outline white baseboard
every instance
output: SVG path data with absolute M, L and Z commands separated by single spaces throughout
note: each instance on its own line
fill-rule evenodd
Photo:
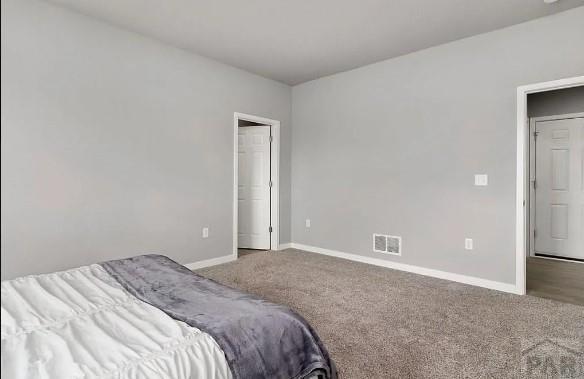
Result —
M 277 251 L 288 249 L 292 248 L 293 243 L 283 243 L 285 244 L 280 244 L 276 250 Z
M 290 243 L 290 248 L 326 255 L 379 266 L 413 273 L 433 277 L 486 288 L 514 294 L 521 294 L 516 285 L 479 278 L 432 269 L 391 261 L 368 257 L 317 247 L 294 243 Z
M 235 256 L 231 254 L 229 255 L 223 256 L 215 258 L 204 260 L 186 264 L 184 266 L 190 269 L 190 270 L 194 270 L 202 268 L 221 264 L 230 262 L 236 260 Z

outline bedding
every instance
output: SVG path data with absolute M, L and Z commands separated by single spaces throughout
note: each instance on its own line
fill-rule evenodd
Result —
M 290 310 L 201 277 L 166 257 L 155 255 L 147 255 L 116 261 L 105 262 L 58 273 L 30 276 L 2 282 L 1 332 L 2 378 L 208 378 L 213 379 L 250 378 L 307 378 L 319 373 L 324 378 L 336 378 L 336 370 L 318 336 L 302 318 Z

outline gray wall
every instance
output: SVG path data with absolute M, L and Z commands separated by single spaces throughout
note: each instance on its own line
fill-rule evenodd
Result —
M 516 88 L 520 85 L 580 75 L 584 75 L 584 7 L 564 13 L 429 49 L 299 85 L 293 88 L 292 191 L 292 238 L 294 242 L 508 283 L 515 281 Z M 372 252 L 371 236 L 374 232 L 403 236 L 403 257 L 392 257 Z M 475 173 L 488 173 L 489 187 L 474 187 L 473 182 Z M 464 250 L 464 237 L 474 238 L 474 251 Z M 312 228 L 305 229 L 305 218 L 311 218 Z
M 243 112 L 280 120 L 282 124 L 281 211 L 281 242 L 289 242 L 290 182 L 290 87 L 205 59 L 42 2 L 15 0 L 2 0 L 2 247 L 2 278 L 64 269 L 93 262 L 151 252 L 163 253 L 183 263 L 231 254 L 232 239 L 233 111 Z M 202 226 L 210 226 L 210 239 L 201 239 Z
M 528 95 L 527 107 L 528 115 L 531 117 L 548 116 L 584 112 L 584 86 L 580 86 L 571 88 L 544 92 Z

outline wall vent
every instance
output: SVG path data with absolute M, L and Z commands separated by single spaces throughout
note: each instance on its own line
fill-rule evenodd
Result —
M 401 256 L 401 237 L 397 236 L 384 235 L 380 234 L 373 234 L 373 251 L 375 252 L 396 255 Z

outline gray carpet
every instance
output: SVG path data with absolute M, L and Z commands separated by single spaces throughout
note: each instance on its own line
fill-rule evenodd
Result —
M 283 252 L 260 252 L 243 256 L 235 262 L 202 269 L 196 272 L 222 283 L 263 297 L 271 301 L 288 305 L 304 316 L 313 326 L 324 341 L 337 365 L 342 378 L 498 378 L 535 377 L 545 368 L 532 366 L 529 376 L 526 371 L 526 355 L 534 351 L 527 349 L 549 339 L 580 352 L 584 347 L 584 307 L 528 296 L 519 296 L 306 252 L 288 250 Z M 551 350 L 564 348 L 553 345 Z

